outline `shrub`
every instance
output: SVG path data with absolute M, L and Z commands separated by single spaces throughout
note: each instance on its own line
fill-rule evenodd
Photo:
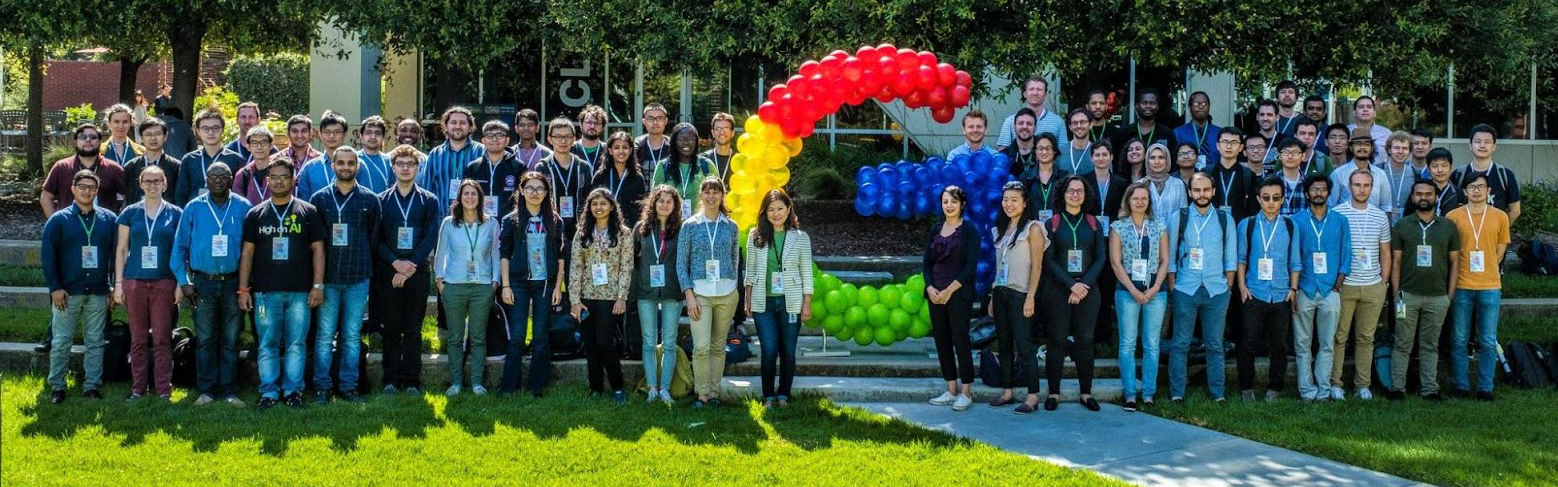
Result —
M 309 74 L 309 58 L 305 54 L 283 53 L 266 56 L 242 56 L 234 60 L 227 70 L 227 87 L 241 99 L 258 103 L 265 110 L 288 115 L 308 112 Z
M 853 179 L 855 173 L 860 167 L 898 160 L 903 156 L 897 151 L 888 152 L 840 142 L 835 150 L 830 150 L 824 143 L 818 142 L 804 148 L 802 152 L 791 160 L 789 164 L 792 174 L 791 186 L 797 191 L 812 199 L 846 199 L 853 198 L 855 190 Z
M 196 98 L 193 108 L 196 113 L 204 109 L 213 108 L 221 112 L 225 120 L 224 141 L 236 138 L 238 128 L 236 122 L 236 108 L 240 101 L 237 94 L 220 86 L 209 86 Z M 193 119 L 194 113 L 188 116 Z
M 82 123 L 95 122 L 98 118 L 98 114 L 90 103 L 84 103 L 78 106 L 64 108 L 66 126 L 73 130 L 78 125 Z
M 1511 233 L 1529 238 L 1534 238 L 1540 232 L 1558 233 L 1558 184 L 1550 181 L 1538 181 L 1530 183 L 1526 183 L 1521 186 L 1521 218 L 1515 222 L 1511 229 Z

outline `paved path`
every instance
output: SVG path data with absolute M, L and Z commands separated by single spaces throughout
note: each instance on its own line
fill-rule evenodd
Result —
M 1074 402 L 1065 403 L 1055 412 L 1041 411 L 1025 417 L 1013 414 L 1010 408 L 996 410 L 979 403 L 965 413 L 921 403 L 878 403 L 861 402 L 844 404 L 877 412 L 929 428 L 984 442 L 1002 449 L 1065 466 L 1085 468 L 1141 485 L 1164 486 L 1213 486 L 1400 487 L 1428 485 L 1142 413 L 1126 413 L 1117 406 L 1105 404 L 1102 412 L 1089 412 Z

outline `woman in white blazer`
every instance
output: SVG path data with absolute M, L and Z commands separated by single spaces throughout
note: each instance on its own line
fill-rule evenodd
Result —
M 754 317 L 761 342 L 761 367 L 763 400 L 766 408 L 787 406 L 795 371 L 796 343 L 801 322 L 810 319 L 813 292 L 812 253 L 809 236 L 800 230 L 792 199 L 783 190 L 775 189 L 763 196 L 758 226 L 749 231 L 745 274 L 747 315 Z

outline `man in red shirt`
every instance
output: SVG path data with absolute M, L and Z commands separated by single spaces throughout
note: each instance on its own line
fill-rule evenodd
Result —
M 80 170 L 90 170 L 98 176 L 100 184 L 95 205 L 117 212 L 124 203 L 124 171 L 121 165 L 105 158 L 100 157 L 102 133 L 96 125 L 84 122 L 74 130 L 75 155 L 55 162 L 46 176 L 39 199 L 41 208 L 46 218 L 62 207 L 71 205 L 73 177 Z

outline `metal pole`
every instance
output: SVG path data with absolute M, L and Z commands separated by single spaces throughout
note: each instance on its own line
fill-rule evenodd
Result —
M 545 47 L 545 43 L 543 40 L 541 50 L 540 77 L 541 81 L 538 96 L 540 120 L 549 120 L 547 109 L 546 97 L 547 75 L 547 57 Z
M 830 151 L 836 151 L 836 140 L 837 134 L 835 133 L 836 125 L 836 115 L 830 115 L 828 117 L 828 123 L 829 139 Z
M 1455 102 L 1454 89 L 1454 65 L 1452 60 L 1447 69 L 1447 117 L 1446 138 L 1454 138 L 1455 115 L 1454 102 Z
M 644 84 L 644 75 L 643 62 L 640 60 L 636 62 L 634 93 L 634 110 L 630 117 L 635 123 L 633 129 L 635 135 L 642 135 L 642 123 L 641 118 L 644 102 L 643 98 Z
M 603 72 L 602 106 L 607 115 L 607 120 L 602 122 L 609 123 L 611 114 L 610 101 L 611 92 L 610 75 L 610 65 L 609 52 L 603 52 Z M 608 133 L 604 124 L 601 128 L 603 133 Z
M 1527 123 L 1527 138 L 1530 140 L 1535 140 L 1535 135 L 1537 124 L 1536 120 L 1537 114 L 1537 68 L 1534 58 L 1531 63 L 1530 90 L 1529 105 Z
M 1129 99 L 1125 105 L 1132 108 L 1127 108 L 1127 121 L 1130 123 L 1135 123 L 1135 113 L 1134 106 L 1136 98 L 1137 79 L 1136 78 L 1136 60 L 1133 55 L 1129 61 Z
M 679 102 L 681 106 L 679 110 L 679 122 L 692 122 L 692 80 L 689 68 L 683 68 L 681 75 L 680 91 Z

